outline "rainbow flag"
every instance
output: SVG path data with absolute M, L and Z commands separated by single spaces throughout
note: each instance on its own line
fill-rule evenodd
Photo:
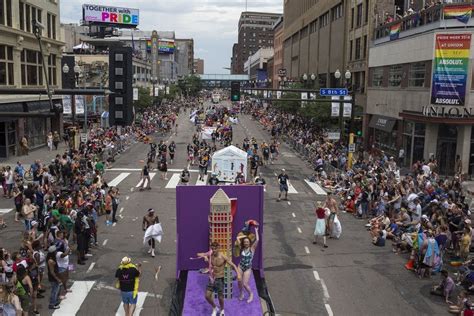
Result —
M 395 40 L 399 38 L 399 36 L 401 29 L 401 23 L 399 23 L 391 26 L 390 31 L 390 40 Z
M 471 16 L 472 8 L 472 7 L 469 3 L 468 5 L 456 6 L 448 6 L 444 7 L 443 12 L 445 20 L 446 19 L 455 18 L 459 21 L 465 24 L 467 24 Z

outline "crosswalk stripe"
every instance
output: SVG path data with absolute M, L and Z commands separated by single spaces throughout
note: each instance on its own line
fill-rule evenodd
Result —
M 204 176 L 202 181 L 198 179 L 200 178 L 198 176 L 198 178 L 196 182 L 197 187 L 198 186 L 202 186 L 207 184 L 207 180 L 208 176 L 207 174 L 205 175 Z
M 318 195 L 327 195 L 326 191 L 321 188 L 317 183 L 308 181 L 309 180 L 305 180 L 305 181 L 312 190 Z
M 288 182 L 288 193 L 291 194 L 296 194 L 298 193 L 291 183 L 290 182 L 289 180 Z
M 180 181 L 180 174 L 176 173 L 174 173 L 168 182 L 165 188 L 169 189 L 173 189 L 176 188 Z
M 148 294 L 148 292 L 138 292 L 138 297 L 135 311 L 134 315 L 139 315 L 143 307 L 146 297 Z M 123 307 L 123 303 L 122 301 L 115 315 L 116 316 L 125 316 L 124 308 Z
M 124 172 L 125 173 L 120 173 L 118 176 L 108 183 L 108 184 L 110 187 L 114 186 L 118 186 L 119 183 L 123 181 L 126 177 L 130 175 L 130 173 Z
M 156 174 L 157 173 L 149 173 L 150 181 L 151 182 Z M 143 180 L 142 178 L 136 186 L 136 188 L 139 188 L 141 185 L 143 181 Z M 145 188 L 147 184 L 146 181 L 144 186 Z
M 8 213 L 14 209 L 11 208 L 7 208 L 5 209 L 0 209 L 0 215 L 3 215 Z
M 56 310 L 53 314 L 53 316 L 63 316 L 76 315 L 87 296 L 89 292 L 95 284 L 95 281 L 74 281 L 74 282 L 71 288 L 72 292 L 67 294 L 66 298 L 61 305 L 60 309 Z

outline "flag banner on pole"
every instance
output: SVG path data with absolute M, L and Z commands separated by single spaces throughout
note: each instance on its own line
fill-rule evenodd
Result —
M 395 40 L 399 38 L 399 36 L 401 29 L 401 23 L 397 23 L 397 24 L 392 25 L 390 29 L 390 40 Z
M 471 15 L 472 9 L 471 4 L 466 4 L 468 5 L 456 6 L 447 6 L 443 8 L 443 12 L 445 20 L 446 19 L 452 19 L 454 18 L 463 23 L 466 24 L 469 22 Z
M 340 104 L 338 102 L 335 102 L 331 103 L 331 117 L 337 117 L 339 116 L 340 108 Z M 339 100 L 339 96 L 332 96 L 331 99 L 334 100 Z

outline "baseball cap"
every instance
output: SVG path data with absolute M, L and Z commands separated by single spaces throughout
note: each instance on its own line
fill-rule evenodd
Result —
M 154 209 L 153 208 L 149 208 L 148 211 L 148 213 L 154 212 Z

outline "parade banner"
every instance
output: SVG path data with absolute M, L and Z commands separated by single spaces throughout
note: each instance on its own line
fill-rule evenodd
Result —
M 435 53 L 433 67 L 433 72 L 431 92 L 431 104 L 436 105 L 464 105 L 465 101 L 466 87 L 467 79 L 469 71 L 468 66 L 469 62 L 471 39 L 471 34 L 466 33 L 462 34 L 437 34 L 435 40 Z
M 472 9 L 471 4 L 466 4 L 468 5 L 456 6 L 447 6 L 443 8 L 443 12 L 445 20 L 446 19 L 452 19 L 454 18 L 463 23 L 466 24 L 468 23 L 471 16 Z
M 399 38 L 399 36 L 401 29 L 401 23 L 399 23 L 391 26 L 390 31 L 390 40 L 395 40 Z

